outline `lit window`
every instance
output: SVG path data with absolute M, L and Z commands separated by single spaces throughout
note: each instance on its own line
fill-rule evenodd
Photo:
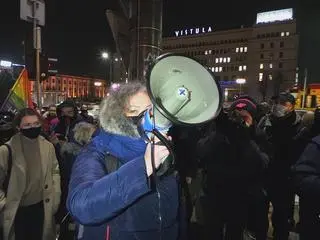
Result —
M 207 49 L 205 52 L 205 55 L 209 54 L 208 53 Z
M 215 60 L 216 63 L 219 63 L 219 59 L 217 57 Z
M 239 66 L 239 71 L 242 71 L 242 66 Z
M 273 75 L 269 74 L 269 80 L 272 80 L 272 76 Z
M 271 62 L 269 65 L 270 68 L 273 68 L 273 64 Z
M 215 67 L 215 72 L 218 72 L 219 70 L 219 68 L 217 67 Z
M 221 64 L 223 60 L 223 58 L 220 58 L 219 61 Z
M 247 52 L 247 47 L 244 47 L 244 52 Z
M 211 69 L 213 73 L 215 70 L 215 68 L 213 67 Z
M 247 66 L 245 64 L 243 67 L 243 71 L 246 71 L 247 70 Z
M 225 58 L 224 57 L 223 62 L 226 63 L 227 59 Z
M 261 82 L 263 79 L 263 73 L 259 73 L 259 81 Z
M 286 36 L 289 36 L 291 34 L 288 32 L 286 32 Z
M 281 37 L 284 37 L 285 35 L 285 33 L 283 32 L 281 32 Z
M 236 52 L 238 53 L 239 52 L 239 48 L 236 48 Z
M 212 50 L 209 50 L 208 53 L 211 54 L 212 54 Z
M 240 50 L 240 52 L 243 52 L 243 47 L 241 47 Z
M 219 67 L 219 72 L 222 72 L 222 67 Z
M 229 56 L 227 59 L 228 64 L 229 62 L 230 64 L 231 59 Z
M 264 67 L 264 65 L 262 64 L 260 64 L 260 69 L 263 69 Z

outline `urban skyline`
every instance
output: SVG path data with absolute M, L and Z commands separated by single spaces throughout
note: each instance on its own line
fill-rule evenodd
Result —
M 110 29 L 105 14 L 105 9 L 112 9 L 117 10 L 117 1 L 97 1 L 89 4 L 85 1 L 60 1 L 46 0 L 47 8 L 47 24 L 43 32 L 43 46 L 50 56 L 55 57 L 59 59 L 59 67 L 63 73 L 69 74 L 101 77 L 105 76 L 106 63 L 100 57 L 102 51 L 114 52 L 115 48 Z M 236 2 L 232 4 L 234 8 L 230 9 L 227 4 L 223 2 L 219 3 L 219 7 L 226 10 L 225 14 L 212 10 L 212 4 L 207 1 L 198 1 L 196 5 L 191 1 L 164 1 L 163 32 L 163 36 L 169 36 L 177 29 L 185 27 L 192 28 L 197 26 L 212 25 L 214 31 L 221 29 L 227 29 L 243 25 L 248 25 L 253 22 L 257 11 L 267 10 L 288 7 L 294 7 L 295 4 L 290 1 L 283 1 L 280 3 L 273 1 L 267 3 L 256 3 L 249 5 L 241 4 Z M 4 8 L 8 10 L 1 17 L 0 25 L 4 36 L 0 40 L 0 58 L 10 60 L 14 62 L 22 63 L 23 47 L 21 44 L 26 29 L 31 27 L 19 20 L 19 0 L 5 2 Z M 178 17 L 176 15 L 177 10 L 185 13 Z

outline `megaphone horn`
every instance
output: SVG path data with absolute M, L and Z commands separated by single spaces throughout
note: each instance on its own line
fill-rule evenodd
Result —
M 146 74 L 147 82 L 146 82 L 148 93 L 154 105 L 154 112 L 156 124 L 162 127 L 169 126 L 171 122 L 178 124 L 184 124 L 188 125 L 205 123 L 217 117 L 222 107 L 222 96 L 220 87 L 218 83 L 211 72 L 196 60 L 183 55 L 172 53 L 168 53 L 158 57 L 149 67 Z

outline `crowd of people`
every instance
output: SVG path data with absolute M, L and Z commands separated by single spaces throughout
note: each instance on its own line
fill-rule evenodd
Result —
M 248 96 L 240 96 L 226 109 L 222 110 L 217 118 L 201 126 L 173 126 L 166 137 L 172 144 L 171 150 L 157 138 L 153 139 L 156 144 L 146 141 L 139 130 L 139 122 L 145 111 L 151 111 L 152 105 L 144 85 L 136 82 L 122 85 L 118 89 L 113 89 L 101 103 L 99 120 L 92 119 L 85 108 L 79 110 L 73 101 L 67 101 L 56 107 L 51 105 L 45 113 L 29 108 L 20 110 L 17 114 L 1 113 L 0 118 L 1 145 L 0 150 L 0 239 L 11 240 L 49 240 L 53 239 L 112 240 L 148 240 L 152 239 L 179 240 L 191 239 L 236 240 L 249 239 L 268 240 L 268 230 L 272 227 L 274 240 L 288 240 L 290 232 L 297 232 L 302 240 L 320 239 L 320 157 L 320 110 L 300 116 L 295 110 L 295 98 L 289 93 L 281 93 L 270 100 L 270 104 L 257 102 Z M 153 172 L 161 167 L 173 151 L 175 156 L 174 171 L 165 171 L 161 176 Z M 299 222 L 294 215 L 297 195 L 299 198 Z M 272 215 L 270 222 L 269 215 L 270 211 Z

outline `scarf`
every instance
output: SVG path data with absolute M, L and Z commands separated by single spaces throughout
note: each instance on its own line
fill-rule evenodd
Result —
M 144 155 L 146 149 L 146 145 L 145 141 L 141 138 L 135 138 L 124 136 L 112 134 L 107 132 L 103 130 L 100 130 L 100 134 L 96 137 L 96 141 L 100 142 L 100 144 L 104 145 L 104 149 L 105 148 L 107 144 L 107 148 L 110 153 L 110 154 L 119 159 L 119 161 L 123 164 L 124 164 L 138 157 L 140 157 Z

